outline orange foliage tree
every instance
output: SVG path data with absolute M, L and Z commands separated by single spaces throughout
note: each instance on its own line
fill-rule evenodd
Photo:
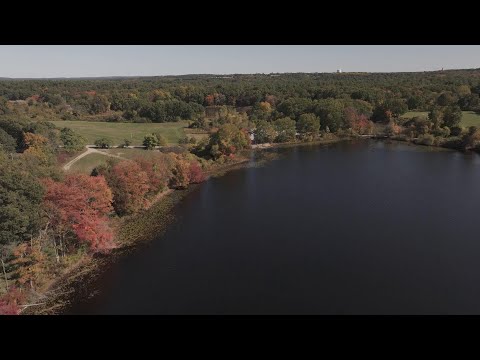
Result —
M 147 173 L 143 171 L 139 164 L 133 161 L 122 161 L 115 164 L 109 169 L 106 171 L 105 176 L 110 187 L 113 193 L 113 205 L 117 213 L 121 215 L 134 213 L 145 207 L 147 204 L 145 197 L 150 188 L 149 183 L 149 179 Z
M 14 266 L 15 270 L 14 269 L 17 284 L 22 287 L 28 284 L 33 290 L 42 284 L 42 275 L 44 272 L 46 258 L 44 253 L 41 250 L 41 245 L 39 241 L 32 240 L 30 243 L 22 243 L 18 245 L 13 249 L 12 253 L 15 259 L 9 263 Z
M 53 159 L 48 139 L 41 135 L 36 134 L 28 132 L 23 134 L 23 138 L 24 154 L 27 156 L 32 156 L 38 159 L 42 165 L 49 165 L 52 163 Z
M 175 163 L 172 169 L 172 176 L 170 185 L 172 188 L 181 189 L 188 187 L 190 180 L 190 164 L 185 160 L 177 155 Z

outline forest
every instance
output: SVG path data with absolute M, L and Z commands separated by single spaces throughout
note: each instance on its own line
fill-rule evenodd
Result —
M 212 168 L 241 161 L 243 152 L 258 144 L 322 141 L 365 136 L 379 136 L 430 146 L 441 146 L 467 151 L 480 151 L 480 116 L 476 127 L 476 114 L 480 114 L 480 69 L 412 73 L 316 73 L 233 75 L 199 75 L 131 78 L 0 80 L 0 314 L 18 314 L 35 302 L 64 274 L 82 259 L 98 253 L 108 253 L 117 247 L 116 235 L 118 220 L 144 211 L 164 193 L 202 182 Z M 168 146 L 162 133 L 144 133 L 143 143 L 146 154 L 127 159 L 110 159 L 89 174 L 63 171 L 62 165 L 85 150 L 86 140 L 79 132 L 62 125 L 62 121 L 79 121 L 138 124 L 187 122 L 188 130 L 175 146 Z M 100 136 L 94 143 L 99 148 L 121 146 L 127 149 L 131 145 L 128 139 L 116 144 Z M 473 116 L 467 127 L 462 119 L 467 112 Z M 205 134 L 200 140 L 187 134 Z

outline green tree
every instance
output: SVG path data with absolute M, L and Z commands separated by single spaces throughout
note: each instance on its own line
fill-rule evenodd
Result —
M 345 106 L 345 102 L 339 99 L 323 99 L 315 101 L 313 111 L 315 115 L 319 117 L 322 130 L 323 128 L 325 131 L 327 126 L 331 132 L 335 132 L 344 126 L 344 118 L 343 114 Z
M 260 120 L 259 122 L 258 120 L 254 133 L 254 140 L 256 144 L 270 143 L 274 141 L 277 134 L 275 128 L 272 123 L 268 122 L 264 120 Z
M 297 128 L 299 133 L 302 138 L 310 140 L 315 138 L 319 133 L 320 125 L 320 121 L 318 117 L 311 113 L 301 114 L 297 123 Z
M 35 235 L 41 225 L 41 205 L 43 197 L 43 188 L 35 177 L 30 173 L 29 169 L 23 170 L 15 160 L 8 159 L 0 153 L 0 245 L 15 244 L 28 238 Z
M 158 142 L 158 146 L 166 146 L 168 145 L 168 141 L 167 140 L 163 134 L 159 132 L 155 133 L 156 138 L 157 136 Z
M 289 98 L 278 105 L 278 111 L 282 112 L 285 116 L 293 118 L 297 118 L 303 113 L 310 112 L 314 104 L 311 99 L 303 98 Z
M 109 110 L 110 106 L 110 104 L 106 96 L 102 95 L 94 95 L 90 100 L 89 106 L 90 104 L 89 112 L 92 114 L 99 114 L 104 113 Z
M 412 96 L 407 99 L 407 105 L 409 110 L 413 110 L 420 109 L 424 104 L 424 100 L 419 96 Z
M 14 138 L 2 129 L 0 127 L 0 151 L 3 151 L 11 153 L 11 152 L 15 152 L 16 146 L 16 142 Z
M 392 98 L 386 100 L 383 105 L 384 105 L 385 109 L 391 112 L 393 117 L 397 118 L 398 117 L 402 115 L 408 111 L 408 107 L 404 100 L 402 99 L 396 98 Z
M 0 96 L 0 115 L 3 115 L 8 113 L 9 111 L 7 104 L 7 100 L 4 97 Z
M 147 134 L 144 138 L 143 143 L 143 147 L 144 145 L 147 150 L 151 150 L 153 149 L 160 144 L 159 143 L 157 136 L 154 134 Z
M 296 136 L 296 125 L 295 121 L 288 117 L 287 117 L 276 120 L 274 123 L 275 128 L 277 132 L 277 136 L 274 142 L 285 142 L 294 141 Z
M 124 139 L 122 144 L 121 145 L 122 148 L 126 148 L 132 145 L 130 144 L 132 143 L 131 140 L 127 139 Z
M 63 143 L 65 150 L 68 152 L 80 151 L 81 150 L 85 147 L 86 143 L 86 139 L 69 128 L 63 128 L 60 132 L 60 138 Z
M 469 94 L 464 96 L 459 99 L 458 104 L 461 108 L 463 110 L 468 110 L 475 111 L 479 109 L 480 109 L 480 98 L 478 94 Z
M 101 138 L 96 140 L 95 139 L 94 145 L 99 148 L 107 149 L 110 148 L 113 144 L 112 140 L 108 138 Z
M 455 96 L 452 93 L 448 92 L 444 92 L 437 98 L 436 103 L 441 106 L 449 106 L 454 104 L 457 100 Z
M 432 122 L 434 128 L 438 128 L 443 124 L 443 120 L 444 114 L 442 110 L 440 108 L 436 107 L 429 112 L 428 116 L 428 120 L 431 122 Z
M 450 128 L 457 127 L 460 123 L 462 118 L 462 113 L 460 107 L 456 105 L 454 105 L 446 108 L 444 112 L 443 119 L 444 125 Z

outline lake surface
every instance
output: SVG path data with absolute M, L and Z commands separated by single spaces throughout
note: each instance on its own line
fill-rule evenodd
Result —
M 95 284 L 101 293 L 91 299 L 73 304 L 67 313 L 80 314 L 480 314 L 480 159 L 478 155 L 378 141 L 359 141 L 323 146 L 306 146 L 276 150 L 280 158 L 260 167 L 252 167 L 233 171 L 220 178 L 213 178 L 199 186 L 176 207 L 176 221 L 165 234 L 109 266 Z

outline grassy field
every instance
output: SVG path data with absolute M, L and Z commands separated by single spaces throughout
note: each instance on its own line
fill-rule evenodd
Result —
M 86 138 L 89 144 L 93 144 L 95 140 L 104 137 L 112 140 L 114 145 L 118 145 L 122 143 L 124 139 L 128 139 L 132 141 L 132 145 L 142 145 L 143 139 L 146 134 L 159 132 L 166 138 L 169 144 L 177 144 L 178 140 L 185 136 L 184 128 L 188 125 L 186 121 L 171 123 L 115 123 L 99 122 L 77 121 L 51 121 L 59 128 L 67 127 L 72 129 Z
M 82 158 L 73 164 L 68 172 L 79 172 L 83 173 L 90 174 L 94 168 L 100 165 L 105 164 L 110 157 L 100 154 L 92 153 Z
M 476 126 L 480 127 L 480 114 L 470 111 L 465 111 L 461 112 L 463 113 L 462 119 L 460 125 L 464 127 L 475 126 Z M 411 118 L 417 116 L 422 116 L 426 117 L 428 116 L 428 112 L 418 112 L 410 111 L 412 112 L 408 112 L 401 117 L 404 118 Z
M 72 172 L 78 172 L 90 174 L 92 170 L 96 167 L 106 163 L 107 159 L 112 159 L 112 157 L 107 156 L 96 153 L 92 153 L 82 158 L 76 162 L 72 165 L 69 171 Z M 139 157 L 148 158 L 151 156 L 156 156 L 154 155 L 160 153 L 157 151 L 151 151 L 143 149 L 133 149 L 116 148 L 112 149 L 100 149 L 99 151 L 119 156 L 125 159 L 134 159 Z
M 122 157 L 128 159 L 133 159 L 137 157 L 144 157 L 148 158 L 149 155 L 156 153 L 158 153 L 158 151 L 154 151 L 142 149 L 131 149 L 115 148 L 113 149 L 104 149 L 100 150 L 100 151 Z

